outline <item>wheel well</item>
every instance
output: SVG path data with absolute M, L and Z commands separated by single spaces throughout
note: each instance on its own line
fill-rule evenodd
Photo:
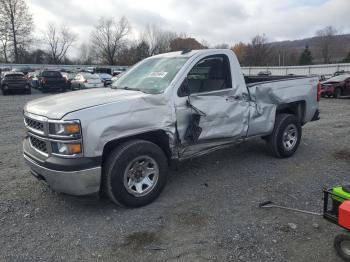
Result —
M 298 102 L 294 102 L 285 104 L 278 105 L 276 112 L 276 115 L 279 114 L 283 113 L 292 114 L 296 116 L 301 124 L 304 124 L 305 120 L 305 112 L 306 106 L 305 101 L 296 101 Z
M 335 90 L 339 89 L 342 95 L 343 91 L 343 88 L 340 86 L 337 87 L 336 86 L 334 90 L 337 91 Z
M 171 152 L 169 144 L 169 138 L 167 134 L 162 130 L 155 130 L 157 131 L 153 131 L 149 132 L 121 138 L 114 140 L 110 141 L 104 146 L 102 158 L 102 164 L 103 164 L 109 152 L 113 150 L 117 145 L 121 143 L 129 140 L 136 139 L 146 140 L 151 142 L 159 146 L 163 151 L 169 160 L 170 160 L 171 156 Z

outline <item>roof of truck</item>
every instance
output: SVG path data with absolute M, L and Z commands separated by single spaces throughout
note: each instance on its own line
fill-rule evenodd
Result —
M 202 53 L 205 53 L 219 51 L 226 52 L 231 50 L 228 49 L 202 49 L 198 50 L 194 50 L 186 51 L 187 52 L 180 51 L 165 53 L 153 56 L 151 57 L 191 57 L 194 55 Z

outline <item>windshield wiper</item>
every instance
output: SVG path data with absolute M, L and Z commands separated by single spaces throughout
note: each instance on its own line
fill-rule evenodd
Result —
M 139 91 L 143 92 L 143 91 L 137 88 L 131 88 L 127 86 L 124 87 L 120 89 L 128 90 Z
M 111 86 L 111 88 L 118 89 L 130 90 L 137 91 L 143 91 L 137 88 L 131 88 L 127 86 L 123 87 L 117 86 Z

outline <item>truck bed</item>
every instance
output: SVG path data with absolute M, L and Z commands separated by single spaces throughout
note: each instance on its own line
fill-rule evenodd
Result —
M 305 78 L 308 76 L 304 76 L 298 75 L 300 76 L 244 76 L 244 79 L 248 87 L 252 84 L 259 83 L 267 82 L 276 81 L 290 80 L 300 78 Z
M 258 81 L 247 85 L 250 97 L 250 99 L 255 105 L 251 112 L 250 127 L 248 134 L 248 136 L 252 136 L 266 132 L 267 133 L 271 132 L 274 124 L 275 123 L 267 121 L 275 118 L 274 117 L 277 109 L 292 103 L 297 103 L 302 105 L 303 109 L 302 123 L 310 122 L 318 108 L 317 95 L 318 78 L 314 77 L 306 77 L 280 78 L 262 77 L 266 80 L 264 82 Z

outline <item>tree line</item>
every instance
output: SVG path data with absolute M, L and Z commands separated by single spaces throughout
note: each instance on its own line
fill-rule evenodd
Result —
M 274 43 L 270 43 L 265 34 L 254 36 L 249 43 L 238 43 L 232 46 L 228 44 L 220 44 L 212 47 L 205 41 L 199 41 L 185 34 L 162 29 L 155 25 L 146 25 L 138 40 L 129 40 L 132 28 L 130 23 L 126 17 L 117 18 L 101 18 L 93 28 L 89 36 L 89 41 L 80 45 L 78 57 L 74 59 L 69 58 L 68 54 L 72 47 L 78 45 L 78 35 L 72 31 L 70 27 L 65 24 L 59 25 L 49 23 L 39 39 L 33 38 L 33 31 L 34 27 L 32 15 L 30 14 L 25 0 L 0 0 L 0 42 L 1 46 L 0 61 L 5 63 L 64 64 L 94 64 L 117 65 L 132 65 L 147 57 L 166 52 L 188 49 L 222 48 L 231 49 L 235 52 L 241 64 L 245 66 L 311 65 L 315 60 L 308 44 L 302 52 L 279 47 Z M 334 55 L 335 37 L 338 32 L 334 27 L 328 26 L 314 33 L 319 39 L 319 47 L 323 63 L 340 62 L 350 62 L 350 51 L 342 61 L 334 61 Z M 42 48 L 35 48 L 38 42 L 41 43 Z

